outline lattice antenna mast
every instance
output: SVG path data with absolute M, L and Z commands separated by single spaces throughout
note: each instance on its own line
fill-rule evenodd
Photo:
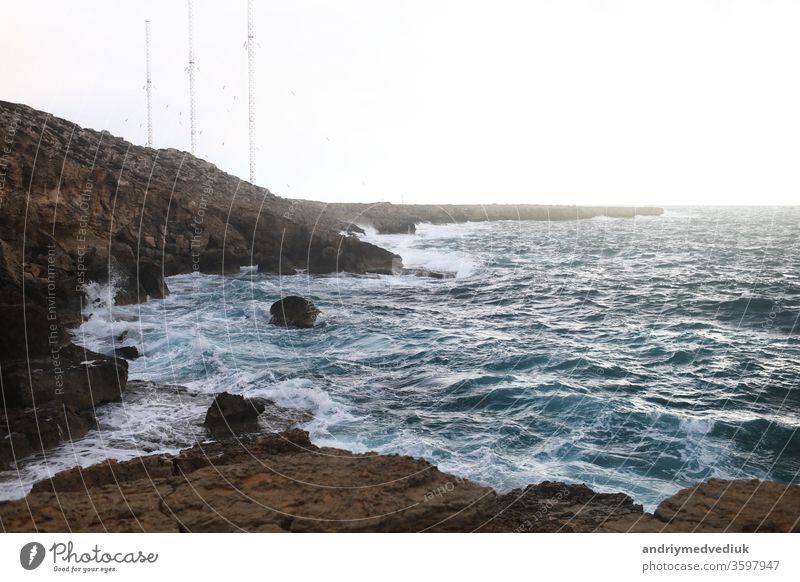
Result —
M 249 152 L 250 182 L 255 184 L 256 178 L 256 158 L 255 154 L 256 148 L 255 103 L 255 44 L 254 33 L 253 0 L 248 0 L 248 11 L 247 15 L 248 19 L 247 38 L 248 74 L 248 99 L 249 121 Z
M 188 0 L 188 27 L 189 59 L 188 69 L 189 79 L 190 107 L 190 126 L 191 148 L 191 153 L 196 156 L 196 123 L 195 78 L 195 64 L 193 34 L 193 4 L 192 0 Z
M 146 38 L 146 89 L 147 111 L 147 147 L 153 147 L 153 134 L 152 111 L 151 61 L 150 50 L 150 24 L 149 20 L 145 20 Z

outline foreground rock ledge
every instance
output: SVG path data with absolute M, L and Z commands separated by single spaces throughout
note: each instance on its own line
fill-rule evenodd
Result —
M 295 429 L 246 441 L 233 440 L 196 446 L 177 455 L 152 455 L 121 463 L 108 461 L 86 469 L 71 469 L 37 485 L 26 499 L 0 504 L 0 526 L 7 532 L 236 532 L 344 532 L 367 531 L 382 532 L 453 531 L 457 532 L 616 531 L 797 531 L 800 514 L 800 487 L 753 481 L 711 481 L 683 491 L 663 502 L 654 514 L 647 514 L 625 494 L 597 494 L 586 486 L 547 482 L 499 496 L 491 489 L 442 472 L 424 460 L 395 455 L 361 454 L 313 445 L 305 431 Z

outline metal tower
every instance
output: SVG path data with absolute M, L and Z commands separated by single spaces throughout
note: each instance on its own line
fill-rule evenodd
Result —
M 247 35 L 248 77 L 248 98 L 249 120 L 249 152 L 250 182 L 255 184 L 256 178 L 255 139 L 256 141 L 255 116 L 255 52 L 253 6 L 253 0 L 248 0 L 247 13 L 248 20 Z
M 147 147 L 153 147 L 152 105 L 151 71 L 150 44 L 150 25 L 149 20 L 145 20 L 146 36 L 146 87 L 147 109 Z
M 193 35 L 193 4 L 192 0 L 188 0 L 188 31 L 189 53 L 189 62 L 188 66 L 189 80 L 190 106 L 190 126 L 191 148 L 191 153 L 196 156 L 196 133 L 195 78 L 195 65 Z

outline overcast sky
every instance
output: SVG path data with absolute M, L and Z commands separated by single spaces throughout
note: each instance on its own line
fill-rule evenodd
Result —
M 601 204 L 800 204 L 800 1 L 618 1 L 270 0 L 256 2 L 258 183 L 281 195 L 326 200 L 458 203 L 515 202 Z M 106 129 L 139 145 L 146 142 L 144 19 L 151 19 L 155 146 L 189 149 L 186 1 L 63 1 L 2 2 L 3 31 L 0 35 L 0 99 L 21 102 L 96 129 Z M 195 1 L 199 155 L 238 176 L 248 177 L 246 1 Z

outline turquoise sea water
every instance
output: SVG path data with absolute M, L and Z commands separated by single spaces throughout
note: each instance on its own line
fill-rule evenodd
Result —
M 130 377 L 186 386 L 189 390 L 129 390 L 123 402 L 98 409 L 102 430 L 0 474 L 0 499 L 22 496 L 32 481 L 69 466 L 182 448 L 207 438 L 200 424 L 213 394 L 224 390 L 272 398 L 279 404 L 307 409 L 316 416 L 306 427 L 316 444 L 425 457 L 445 470 L 504 490 L 547 479 L 586 483 L 600 491 L 625 491 L 649 508 L 678 489 L 708 478 L 765 478 L 798 483 L 800 468 L 800 344 L 797 325 L 800 312 L 800 208 L 673 208 L 663 216 L 559 222 L 502 222 L 420 227 L 417 235 L 365 236 L 368 240 L 402 254 L 406 265 L 456 271 L 455 279 L 439 280 L 409 276 L 279 276 L 247 272 L 228 277 L 186 275 L 169 278 L 170 298 L 119 308 L 101 300 L 75 338 L 88 347 L 109 353 L 121 332 L 146 355 L 130 365 Z M 288 331 L 268 325 L 270 303 L 287 294 L 303 294 L 322 310 L 317 329 Z M 107 299 L 108 288 L 95 288 L 98 299 Z

